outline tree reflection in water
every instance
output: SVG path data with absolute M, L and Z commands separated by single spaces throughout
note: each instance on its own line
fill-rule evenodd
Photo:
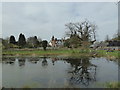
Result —
M 15 62 L 15 58 L 8 57 L 10 58 L 2 58 L 2 62 L 6 64 L 11 64 L 12 66 Z
M 97 66 L 91 63 L 90 58 L 88 57 L 83 58 L 79 59 L 74 59 L 70 58 L 68 59 L 64 59 L 53 57 L 50 59 L 53 61 L 51 61 L 54 66 L 56 64 L 54 63 L 60 60 L 61 60 L 65 63 L 69 63 L 71 66 L 71 67 L 68 72 L 68 73 L 70 76 L 69 80 L 70 84 L 75 84 L 73 85 L 80 84 L 87 86 L 91 83 L 95 81 L 96 81 L 96 70 Z M 48 64 L 49 61 L 47 61 L 47 57 L 39 58 L 33 57 L 31 58 L 27 58 L 29 59 L 23 58 L 17 58 L 18 59 L 18 63 L 20 67 L 25 66 L 25 64 L 26 60 L 31 63 L 33 64 L 37 64 L 38 61 L 42 60 L 41 65 L 42 63 L 42 67 L 47 68 Z M 14 64 L 16 59 L 16 58 L 3 58 L 3 61 L 2 62 L 6 64 Z
M 48 65 L 48 61 L 47 63 L 46 57 L 43 57 L 42 66 L 46 68 Z
M 89 82 L 93 82 L 96 81 L 96 68 L 97 66 L 91 63 L 89 58 L 87 56 L 86 58 L 76 59 L 66 59 L 67 62 L 70 63 L 72 69 L 68 72 L 70 75 L 70 80 L 69 78 L 70 84 L 81 84 L 85 86 L 87 86 L 91 83 Z
M 20 67 L 25 66 L 25 58 L 18 58 L 18 63 Z
M 28 61 L 33 64 L 37 64 L 37 63 L 39 60 L 39 58 L 35 57 L 36 58 L 31 57 L 33 58 L 29 58 Z

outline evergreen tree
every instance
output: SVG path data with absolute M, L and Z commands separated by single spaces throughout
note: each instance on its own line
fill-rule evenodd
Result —
M 9 43 L 16 44 L 16 41 L 14 36 L 12 35 L 11 34 L 9 41 Z
M 19 35 L 18 44 L 19 46 L 24 47 L 26 45 L 26 41 L 25 37 L 22 33 Z

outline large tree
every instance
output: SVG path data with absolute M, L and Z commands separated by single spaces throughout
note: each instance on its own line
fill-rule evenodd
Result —
M 16 41 L 14 36 L 12 35 L 11 34 L 9 41 L 9 43 L 16 44 Z
M 26 39 L 24 35 L 24 34 L 21 33 L 19 36 L 18 43 L 19 46 L 24 47 L 26 44 Z
M 27 40 L 28 45 L 31 47 L 37 48 L 39 45 L 39 39 L 38 41 L 37 36 L 33 36 L 35 37 L 29 37 Z
M 69 23 L 65 25 L 67 27 L 68 31 L 67 33 L 66 31 L 66 35 L 70 37 L 70 38 L 74 36 L 77 36 L 79 40 L 83 42 L 84 41 L 88 42 L 92 42 L 92 43 L 96 41 L 96 27 L 98 27 L 94 24 L 93 24 L 87 20 L 86 20 L 82 22 L 73 23 Z
M 45 40 L 42 41 L 42 46 L 45 51 L 48 43 L 46 40 Z

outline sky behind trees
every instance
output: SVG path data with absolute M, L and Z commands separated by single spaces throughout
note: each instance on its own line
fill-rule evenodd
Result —
M 111 2 L 75 2 L 77 3 L 69 2 L 57 2 L 59 3 L 55 2 L 54 3 L 50 2 L 43 3 L 41 2 L 33 3 L 35 2 L 9 2 L 11 3 L 5 2 L 7 3 L 2 3 L 2 37 L 4 38 L 8 36 L 13 35 L 18 39 L 19 34 L 22 33 L 27 37 L 34 36 L 36 36 L 35 35 L 44 39 L 50 40 L 53 35 L 58 38 L 61 38 L 65 36 L 65 31 L 67 31 L 65 25 L 66 24 L 70 22 L 80 22 L 85 20 L 86 19 L 93 23 L 95 23 L 98 27 L 96 31 L 97 31 L 97 39 L 100 40 L 104 40 L 108 34 L 111 39 L 117 32 L 118 28 L 118 8 L 116 4 L 117 3 Z

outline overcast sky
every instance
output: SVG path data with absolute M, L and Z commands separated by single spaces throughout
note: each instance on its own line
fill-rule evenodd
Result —
M 117 33 L 118 27 L 118 8 L 116 4 L 117 3 L 111 2 L 83 2 L 85 3 L 79 2 L 80 3 L 76 2 L 77 3 L 70 2 L 64 3 L 66 2 L 60 3 L 61 2 L 56 3 L 48 2 L 44 3 L 40 2 L 35 3 L 31 2 L 26 2 L 28 3 L 22 2 L 11 2 L 9 3 L 2 3 L 2 37 L 4 38 L 8 36 L 13 35 L 18 39 L 19 34 L 22 33 L 28 38 L 30 36 L 35 36 L 35 35 L 44 39 L 50 40 L 50 39 L 53 35 L 57 38 L 61 38 L 65 36 L 65 31 L 67 31 L 65 25 L 66 23 L 73 22 L 79 22 L 84 20 L 87 19 L 92 22 L 96 24 L 98 27 L 96 31 L 97 31 L 97 34 L 98 40 L 104 40 L 107 34 L 111 38 Z

